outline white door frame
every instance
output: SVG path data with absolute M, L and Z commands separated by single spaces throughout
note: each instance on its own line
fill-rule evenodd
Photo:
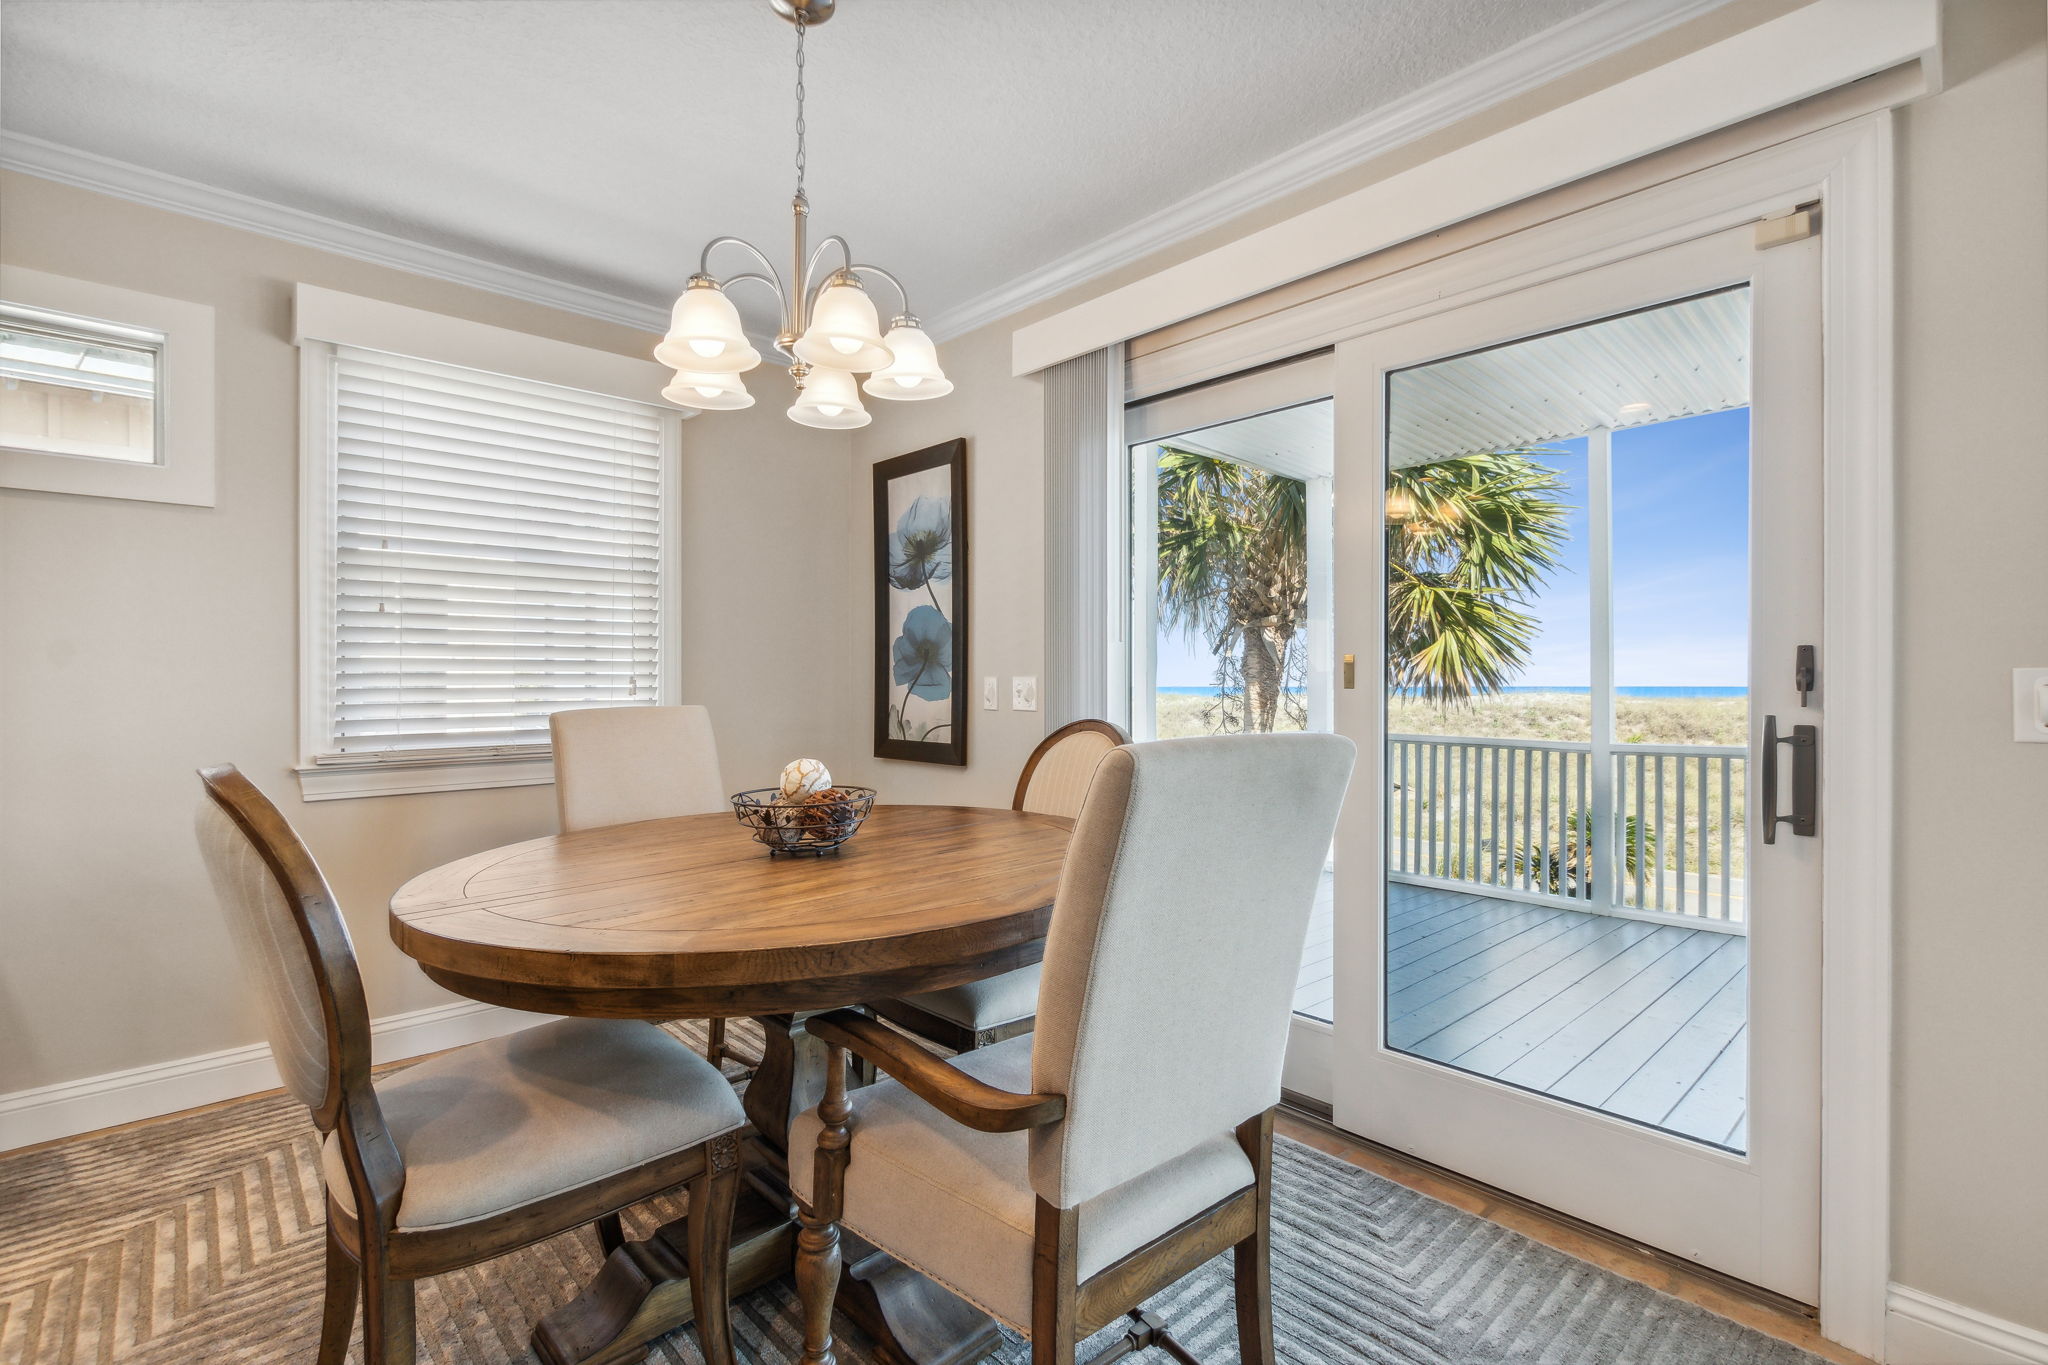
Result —
M 1824 855 L 1821 1069 L 1820 1309 L 1823 1334 L 1874 1359 L 1882 1356 L 1890 1256 L 1891 1000 L 1894 655 L 1893 228 L 1892 114 L 1880 111 L 1758 151 L 1475 249 L 1388 277 L 1362 293 L 1355 323 L 1317 338 L 1323 344 L 1358 336 L 1818 201 L 1822 206 L 1822 302 L 1824 343 L 1824 596 L 1828 607 L 1821 656 L 1829 725 L 1829 771 L 1819 814 L 1827 834 Z

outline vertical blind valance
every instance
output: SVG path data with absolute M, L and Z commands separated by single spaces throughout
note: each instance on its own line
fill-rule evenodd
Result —
M 547 384 L 339 345 L 332 353 L 333 435 L 330 741 L 325 761 L 535 752 L 546 748 L 548 714 L 563 707 L 653 703 L 657 698 L 661 628 L 663 417 L 652 406 Z

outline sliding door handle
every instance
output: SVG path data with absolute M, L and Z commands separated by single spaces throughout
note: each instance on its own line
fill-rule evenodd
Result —
M 1794 726 L 1790 735 L 1779 735 L 1775 714 L 1765 717 L 1760 782 L 1762 797 L 1762 833 L 1765 844 L 1775 844 L 1778 824 L 1790 824 L 1795 835 L 1813 837 L 1817 832 L 1818 763 L 1818 732 L 1816 726 L 1808 724 Z M 1792 814 L 1781 816 L 1778 812 L 1779 775 L 1778 747 L 1781 743 L 1792 746 Z

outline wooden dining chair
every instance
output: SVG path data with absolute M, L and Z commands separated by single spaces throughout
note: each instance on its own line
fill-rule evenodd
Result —
M 872 1002 L 869 1010 L 901 1028 L 955 1052 L 964 1052 L 1031 1032 L 1037 1008 L 1041 968 L 1036 964 L 955 987 Z M 1078 815 L 1095 767 L 1110 750 L 1127 742 L 1126 734 L 1110 721 L 1086 719 L 1064 725 L 1046 737 L 1031 754 L 1018 779 L 1012 809 L 1072 818 Z
M 562 832 L 679 816 L 731 812 L 730 795 L 723 784 L 710 716 L 705 706 L 624 706 L 557 710 L 550 717 L 558 815 Z M 719 1068 L 730 1055 L 751 1069 L 760 1059 L 736 1056 L 728 1048 L 726 1020 L 709 1019 L 706 1059 Z
M 1176 740 L 1115 749 L 1098 766 L 1066 858 L 1047 939 L 1037 1031 L 945 1061 L 878 1021 L 850 1009 L 809 1018 L 806 1030 L 828 1045 L 825 1100 L 791 1126 L 789 1171 L 801 1204 L 797 1273 L 805 1320 L 804 1365 L 834 1362 L 830 1318 L 840 1271 L 839 1224 L 1031 1337 L 1033 1365 L 1072 1365 L 1077 1343 L 1224 1250 L 1234 1251 L 1239 1352 L 1244 1365 L 1272 1365 L 1269 1269 L 1272 1128 L 1301 947 L 1356 747 L 1342 736 L 1297 733 Z M 893 1079 L 849 1092 L 840 1062 L 848 1052 L 869 1060 Z M 1132 1337 L 1176 1349 L 1156 1323 L 1138 1314 Z
M 372 1083 L 370 1023 L 350 937 L 324 876 L 282 814 L 233 766 L 204 769 L 198 839 L 285 1084 L 308 1109 L 323 1139 L 320 1157 L 327 1216 L 326 1293 L 318 1361 L 330 1365 L 344 1361 L 360 1289 L 366 1365 L 410 1365 L 416 1359 L 413 1280 L 470 1266 L 592 1222 L 607 1255 L 623 1244 L 620 1209 L 682 1185 L 689 1193 L 687 1264 L 702 1351 L 710 1365 L 732 1365 L 726 1289 L 728 1246 L 741 1171 L 738 1132 L 746 1120 L 731 1085 L 683 1043 L 651 1024 L 625 1020 L 563 1019 L 438 1055 Z

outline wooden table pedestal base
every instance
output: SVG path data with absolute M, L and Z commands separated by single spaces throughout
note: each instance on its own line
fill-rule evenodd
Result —
M 636 1365 L 645 1359 L 649 1342 L 692 1322 L 696 1311 L 684 1259 L 687 1213 L 642 1241 L 630 1242 L 611 1253 L 595 1278 L 569 1303 L 543 1317 L 531 1337 L 531 1347 L 543 1365 Z M 988 1356 L 1002 1344 L 996 1325 L 973 1306 L 850 1233 L 843 1233 L 844 1265 L 837 1301 L 839 1309 L 875 1342 L 882 1365 L 969 1365 Z M 729 1276 L 734 1300 L 793 1271 L 796 1229 L 787 1204 L 777 1204 L 751 1185 L 742 1188 L 735 1217 Z

